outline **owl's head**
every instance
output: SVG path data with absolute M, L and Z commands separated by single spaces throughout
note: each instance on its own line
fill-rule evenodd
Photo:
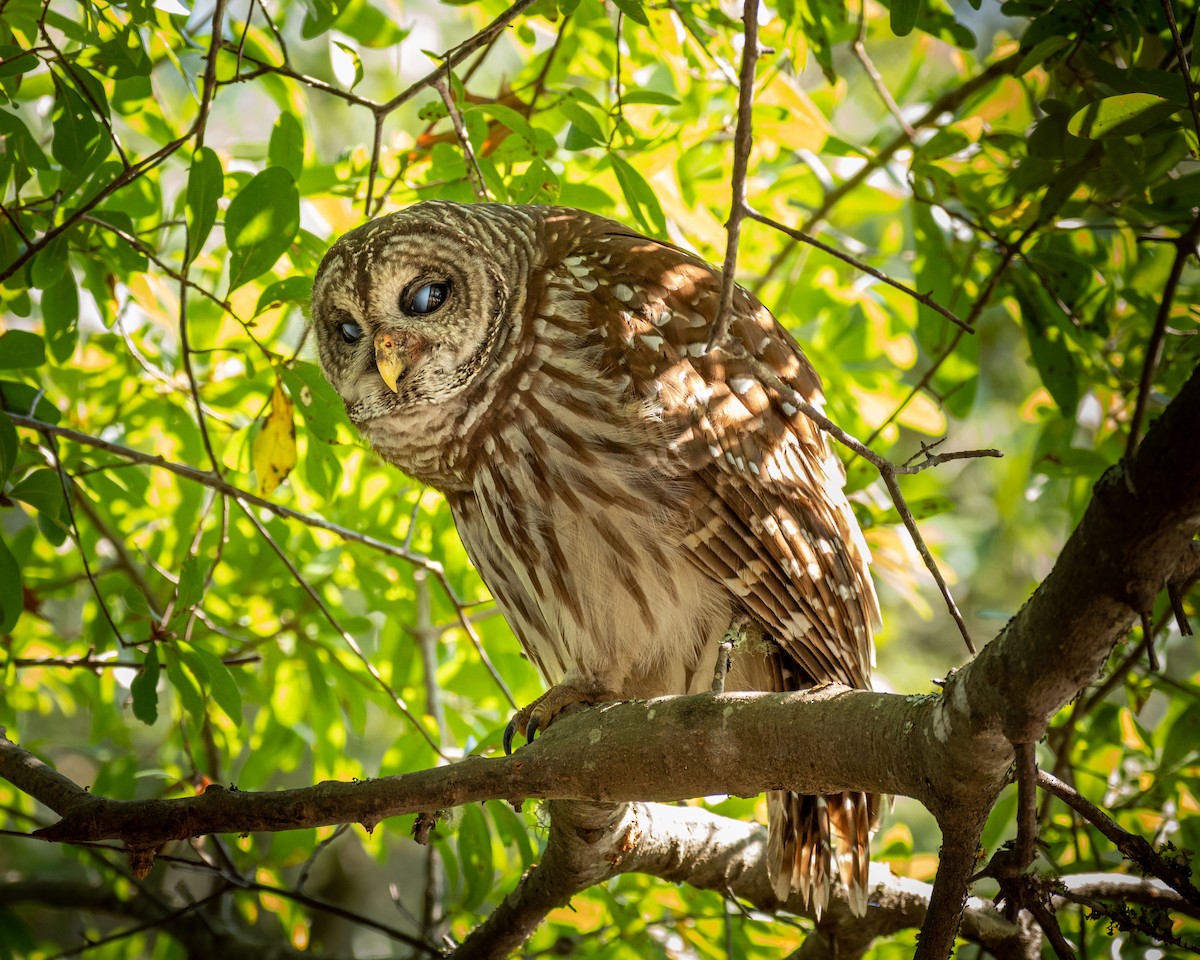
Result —
M 487 371 L 490 356 L 505 338 L 505 322 L 528 261 L 528 244 L 518 242 L 511 229 L 480 208 L 442 202 L 427 202 L 370 222 L 341 237 L 326 254 L 314 281 L 312 310 L 321 364 L 328 379 L 343 399 L 350 419 L 371 436 L 390 421 L 394 424 L 459 396 Z

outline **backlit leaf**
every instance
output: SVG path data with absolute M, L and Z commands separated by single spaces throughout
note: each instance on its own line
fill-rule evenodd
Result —
M 230 250 L 229 292 L 268 270 L 290 246 L 299 228 L 299 193 L 294 179 L 288 171 L 279 167 L 269 167 L 248 182 L 231 201 L 225 220 L 226 240 Z
M 253 465 L 257 479 L 257 489 L 260 496 L 269 496 L 287 477 L 297 462 L 296 440 L 293 411 L 293 403 L 283 390 L 282 381 L 277 378 L 272 394 L 270 409 L 253 441 L 252 450 Z

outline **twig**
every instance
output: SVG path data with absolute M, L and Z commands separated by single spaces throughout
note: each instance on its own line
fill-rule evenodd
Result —
M 368 173 L 368 179 L 367 188 L 364 200 L 364 214 L 370 216 L 375 184 L 381 159 L 383 124 L 387 114 L 377 109 L 374 115 L 373 122 L 372 150 Z
M 308 595 L 330 625 L 365 668 L 373 680 L 385 693 L 392 702 L 417 730 L 440 758 L 448 759 L 434 739 L 412 713 L 404 699 L 397 694 L 382 676 L 354 638 L 341 625 L 320 596 L 287 555 L 262 523 L 239 497 L 234 496 L 234 501 L 287 568 L 293 579 Z
M 1145 416 L 1154 379 L 1161 357 L 1167 323 L 1179 283 L 1188 257 L 1196 253 L 1197 242 L 1200 237 L 1200 217 L 1197 217 L 1186 231 L 1174 241 L 1176 249 L 1175 256 L 1160 302 L 1142 370 L 1135 409 L 1130 421 L 1126 453 L 1127 458 L 1132 457 L 1138 447 L 1141 424 Z
M 223 42 L 222 36 L 225 9 L 227 0 L 215 0 L 211 21 L 211 33 L 209 49 L 205 62 L 200 106 L 193 130 L 195 137 L 195 146 L 198 151 L 203 146 L 208 118 L 217 88 L 216 76 L 217 56 Z
M 468 178 L 471 182 L 478 200 L 485 201 L 489 199 L 487 188 L 475 152 L 463 123 L 462 118 L 454 99 L 449 80 L 452 75 L 447 67 L 447 75 L 434 81 L 434 86 L 446 107 L 456 135 L 462 148 Z
M 1200 138 L 1200 94 L 1194 84 L 1187 59 L 1185 47 L 1179 32 L 1172 5 L 1171 0 L 1160 0 L 1169 28 L 1172 37 L 1175 53 L 1186 90 L 1188 99 L 1188 105 L 1192 118 L 1197 137 Z M 1193 151 L 1193 156 L 1200 156 L 1199 152 Z
M 715 323 L 708 339 L 708 350 L 725 341 L 732 320 L 739 242 L 742 222 L 748 211 L 746 203 L 746 182 L 749 156 L 753 145 L 752 116 L 754 93 L 755 70 L 759 52 L 758 37 L 758 0 L 744 0 L 743 23 L 744 42 L 739 80 L 737 121 L 734 143 L 730 209 L 730 215 L 726 223 L 727 243 L 722 272 L 722 282 Z
M 515 708 L 515 699 L 485 652 L 480 639 L 464 610 L 465 604 L 454 589 L 441 564 L 404 546 L 398 546 L 313 515 L 301 512 L 246 491 L 207 471 L 171 461 L 68 428 L 48 423 L 29 416 L 8 412 L 8 417 L 15 424 L 111 453 L 133 462 L 159 468 L 280 516 L 333 534 L 347 541 L 359 543 L 372 549 L 403 560 L 425 571 L 436 580 L 440 588 L 454 606 L 459 625 L 468 636 L 489 672 L 510 704 Z
M 1162 880 L 1191 904 L 1200 906 L 1200 890 L 1190 882 L 1188 867 L 1164 858 L 1146 839 L 1126 831 L 1102 810 L 1090 802 L 1067 784 L 1044 771 L 1038 773 L 1038 785 L 1070 806 L 1094 826 L 1117 847 L 1121 854 L 1136 864 L 1144 871 Z
M 1057 957 L 1061 960 L 1075 960 L 1076 953 L 1064 936 L 1053 912 L 1050 908 L 1035 897 L 1029 899 L 1026 905 L 1049 941 Z
M 1013 745 L 1016 757 L 1015 769 L 1018 791 L 1017 820 L 1018 832 L 1013 866 L 1018 871 L 1025 871 L 1033 862 L 1036 855 L 1038 832 L 1037 799 L 1036 789 L 1038 769 L 1036 755 L 1036 743 L 1019 743 Z
M 71 533 L 77 547 L 84 571 L 103 615 L 121 646 L 129 646 L 114 619 L 89 563 L 88 552 L 84 547 L 72 504 L 73 499 L 70 481 L 58 450 L 57 439 L 53 436 L 42 433 L 46 440 L 48 449 L 59 478 Z
M 1023 59 L 1023 53 L 1017 52 L 994 63 L 977 76 L 950 90 L 936 100 L 922 116 L 911 124 L 915 131 L 935 125 L 941 116 L 958 108 L 979 90 L 996 79 L 1014 71 Z M 834 207 L 875 172 L 878 168 L 887 164 L 897 152 L 912 142 L 903 132 L 891 140 L 859 169 L 838 186 L 826 192 L 820 204 L 809 216 L 800 232 L 811 232 L 816 225 L 826 220 Z M 777 254 L 755 286 L 758 290 L 770 280 L 790 255 L 793 248 L 790 244 Z
M 916 132 L 903 114 L 865 48 L 866 28 L 866 14 L 867 4 L 864 0 L 859 7 L 858 33 L 852 47 L 856 57 L 871 80 L 876 92 L 910 142 L 916 138 Z
M 1159 670 L 1159 663 L 1154 644 L 1154 632 L 1149 613 L 1142 611 L 1139 616 L 1143 638 L 1140 650 L 1145 653 L 1149 671 L 1156 674 Z
M 134 586 L 145 599 L 152 617 L 157 617 L 160 603 L 142 571 L 134 562 L 128 551 L 124 538 L 116 535 L 109 527 L 105 519 L 78 487 L 73 478 L 70 483 L 73 500 L 105 540 L 112 546 L 116 559 L 116 566 L 124 571 Z
M 918 464 L 898 465 L 877 454 L 838 426 L 784 382 L 769 368 L 755 357 L 741 355 L 761 381 L 779 393 L 784 400 L 811 419 L 817 426 L 876 467 L 887 488 L 895 506 L 918 551 L 938 586 L 944 601 L 971 654 L 977 652 L 964 620 L 932 555 L 925 543 L 896 479 L 897 475 L 916 473 L 939 462 L 965 457 L 1002 457 L 1001 452 L 993 449 L 938 455 Z
M 786 226 L 751 209 L 747 209 L 746 215 L 750 218 L 773 228 L 794 240 L 808 244 L 903 292 L 920 303 L 936 311 L 967 333 L 975 333 L 972 325 L 960 318 L 952 311 L 935 301 L 930 295 L 920 293 L 873 267 L 842 251 L 828 245 L 801 231 Z
M 415 600 L 414 625 L 409 630 L 417 642 L 421 656 L 425 685 L 427 714 L 433 718 L 438 735 L 438 743 L 444 747 L 446 743 L 446 719 L 437 677 L 438 666 L 437 647 L 440 633 L 432 622 L 430 598 L 426 572 L 418 570 L 413 573 Z

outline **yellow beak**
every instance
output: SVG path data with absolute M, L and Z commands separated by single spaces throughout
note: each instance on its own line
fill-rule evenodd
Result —
M 401 358 L 396 338 L 392 333 L 381 331 L 374 338 L 375 355 L 377 367 L 384 382 L 394 393 L 398 393 L 397 382 L 406 369 L 406 362 Z

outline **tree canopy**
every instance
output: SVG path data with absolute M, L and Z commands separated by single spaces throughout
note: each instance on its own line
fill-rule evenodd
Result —
M 1200 530 L 1200 73 L 1192 68 L 1197 9 L 1171 0 L 769 1 L 756 7 L 677 0 L 463 2 L 0 0 L 0 827 L 0 957 L 578 957 L 625 958 L 942 957 L 971 943 L 982 957 L 1165 957 L 1200 951 L 1200 892 L 1191 878 L 1200 841 L 1200 658 L 1194 638 Z M 795 335 L 820 374 L 884 606 L 875 694 L 832 687 L 801 695 L 715 694 L 578 711 L 507 759 L 498 748 L 507 717 L 541 693 L 540 681 L 467 559 L 441 497 L 379 462 L 352 429 L 318 368 L 305 310 L 315 270 L 332 239 L 369 218 L 427 198 L 581 206 L 698 252 L 757 294 Z M 838 902 L 821 919 L 772 897 L 761 860 L 766 787 L 893 793 L 873 845 L 875 891 L 865 921 Z

